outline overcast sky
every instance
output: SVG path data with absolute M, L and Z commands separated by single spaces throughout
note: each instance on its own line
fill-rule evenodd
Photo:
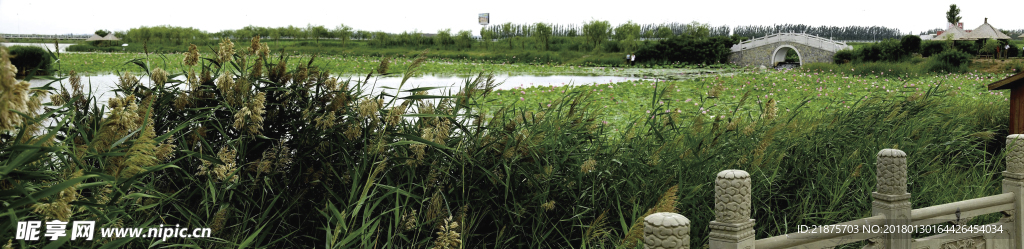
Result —
M 1002 29 L 1024 29 L 1024 3 L 1008 1 L 926 1 L 870 0 L 837 1 L 807 0 L 760 0 L 756 1 L 702 0 L 647 1 L 643 0 L 575 1 L 540 0 L 468 1 L 420 0 L 309 1 L 305 0 L 250 1 L 190 0 L 158 1 L 0 0 L 0 33 L 29 34 L 90 34 L 99 28 L 117 31 L 142 26 L 166 25 L 192 27 L 210 32 L 241 28 L 248 25 L 276 27 L 291 25 L 304 27 L 308 24 L 321 25 L 330 28 L 343 24 L 358 30 L 397 32 L 417 30 L 426 33 L 434 33 L 439 29 L 471 30 L 478 35 L 481 26 L 477 22 L 478 13 L 490 13 L 491 24 L 540 22 L 560 24 L 581 24 L 590 20 L 606 20 L 615 25 L 631 21 L 642 24 L 698 21 L 716 26 L 727 25 L 731 27 L 742 25 L 803 24 L 814 26 L 884 26 L 915 34 L 928 29 L 944 27 L 945 13 L 953 2 L 960 8 L 965 29 L 972 29 L 983 23 L 986 16 L 994 27 Z

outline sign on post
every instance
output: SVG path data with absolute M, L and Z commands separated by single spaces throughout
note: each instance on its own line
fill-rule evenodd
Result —
M 479 16 L 479 24 L 482 25 L 488 25 L 489 23 L 489 13 L 480 13 Z

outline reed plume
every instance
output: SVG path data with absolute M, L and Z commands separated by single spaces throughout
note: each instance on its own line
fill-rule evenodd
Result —
M 185 53 L 184 64 L 191 67 L 197 65 L 199 60 L 200 56 L 197 46 L 194 44 L 190 44 L 189 48 L 187 53 Z
M 234 48 L 234 44 L 228 39 L 222 39 L 222 40 L 219 46 L 218 57 L 218 63 L 224 63 L 232 61 L 235 53 Z
M 645 214 L 641 216 L 634 222 L 623 240 L 623 244 L 628 248 L 635 247 L 637 241 L 641 239 L 643 235 L 644 225 L 644 219 L 649 215 L 660 212 L 669 212 L 678 213 L 675 207 L 677 198 L 678 184 L 669 188 L 661 197 L 655 206 L 649 209 Z

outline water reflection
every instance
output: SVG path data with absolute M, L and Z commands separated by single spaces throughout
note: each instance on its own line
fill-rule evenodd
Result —
M 4 46 L 8 47 L 15 46 L 31 46 L 42 47 L 48 49 L 52 52 L 56 52 L 58 51 L 54 51 L 54 44 L 52 43 L 8 43 L 4 42 L 6 43 L 0 43 Z M 66 52 L 67 47 L 68 47 L 75 44 L 65 43 L 60 43 L 59 46 L 59 52 Z
M 377 95 L 383 91 L 392 95 L 396 92 L 387 88 L 406 90 L 421 87 L 444 87 L 428 91 L 429 95 L 444 95 L 450 93 L 457 93 L 465 83 L 466 80 L 472 80 L 476 75 L 448 76 L 427 75 L 411 78 L 402 86 L 402 76 L 390 77 L 373 77 L 361 88 L 365 94 Z M 600 84 L 641 79 L 637 77 L 608 76 L 567 75 L 503 75 L 494 77 L 495 83 L 499 83 L 497 89 L 506 89 L 548 86 L 581 85 Z M 109 98 L 114 97 L 118 76 L 113 74 L 105 74 L 94 76 L 81 76 L 81 81 L 85 92 L 92 90 L 94 96 L 104 105 Z M 348 79 L 353 84 L 360 80 L 364 80 L 366 76 L 345 75 L 337 77 L 343 81 Z M 32 87 L 38 87 L 50 82 L 50 80 L 34 79 L 30 81 Z M 139 82 L 146 85 L 151 84 L 147 76 L 141 76 Z M 59 89 L 61 84 L 67 84 L 67 80 L 53 84 L 52 87 Z M 174 79 L 185 80 L 180 76 Z M 404 96 L 408 93 L 403 93 L 398 96 Z

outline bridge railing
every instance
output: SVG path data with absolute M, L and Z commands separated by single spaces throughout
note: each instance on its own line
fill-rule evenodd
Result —
M 1024 248 L 1024 221 L 1020 216 L 1024 208 L 1024 134 L 1014 134 L 1006 137 L 1006 170 L 1002 172 L 1002 193 L 962 201 L 912 209 L 912 194 L 908 192 L 908 174 L 907 153 L 894 149 L 883 149 L 876 156 L 876 190 L 870 194 L 872 216 L 836 224 L 810 226 L 793 233 L 758 239 L 754 233 L 755 220 L 751 219 L 752 207 L 751 191 L 752 179 L 750 174 L 741 170 L 725 170 L 718 173 L 714 185 L 714 220 L 709 223 L 710 231 L 708 249 L 812 249 L 831 248 L 867 240 L 866 248 L 908 249 L 913 248 Z M 645 248 L 672 249 L 690 248 L 690 220 L 679 213 L 665 212 L 652 214 L 645 218 Z M 988 214 L 998 214 L 1002 216 L 997 222 L 982 225 L 965 226 L 972 218 Z M 920 238 L 913 238 L 913 234 L 932 234 L 938 234 Z
M 779 33 L 762 37 L 742 42 L 733 46 L 731 49 L 733 52 L 737 52 L 778 42 L 794 42 L 799 43 L 831 52 L 835 52 L 842 49 L 848 49 L 852 47 L 845 43 L 822 37 L 801 33 Z
M 59 39 L 63 40 L 76 39 L 88 39 L 92 35 L 83 35 L 79 34 L 79 35 L 72 34 L 54 35 L 32 34 L 0 34 L 4 39 Z

